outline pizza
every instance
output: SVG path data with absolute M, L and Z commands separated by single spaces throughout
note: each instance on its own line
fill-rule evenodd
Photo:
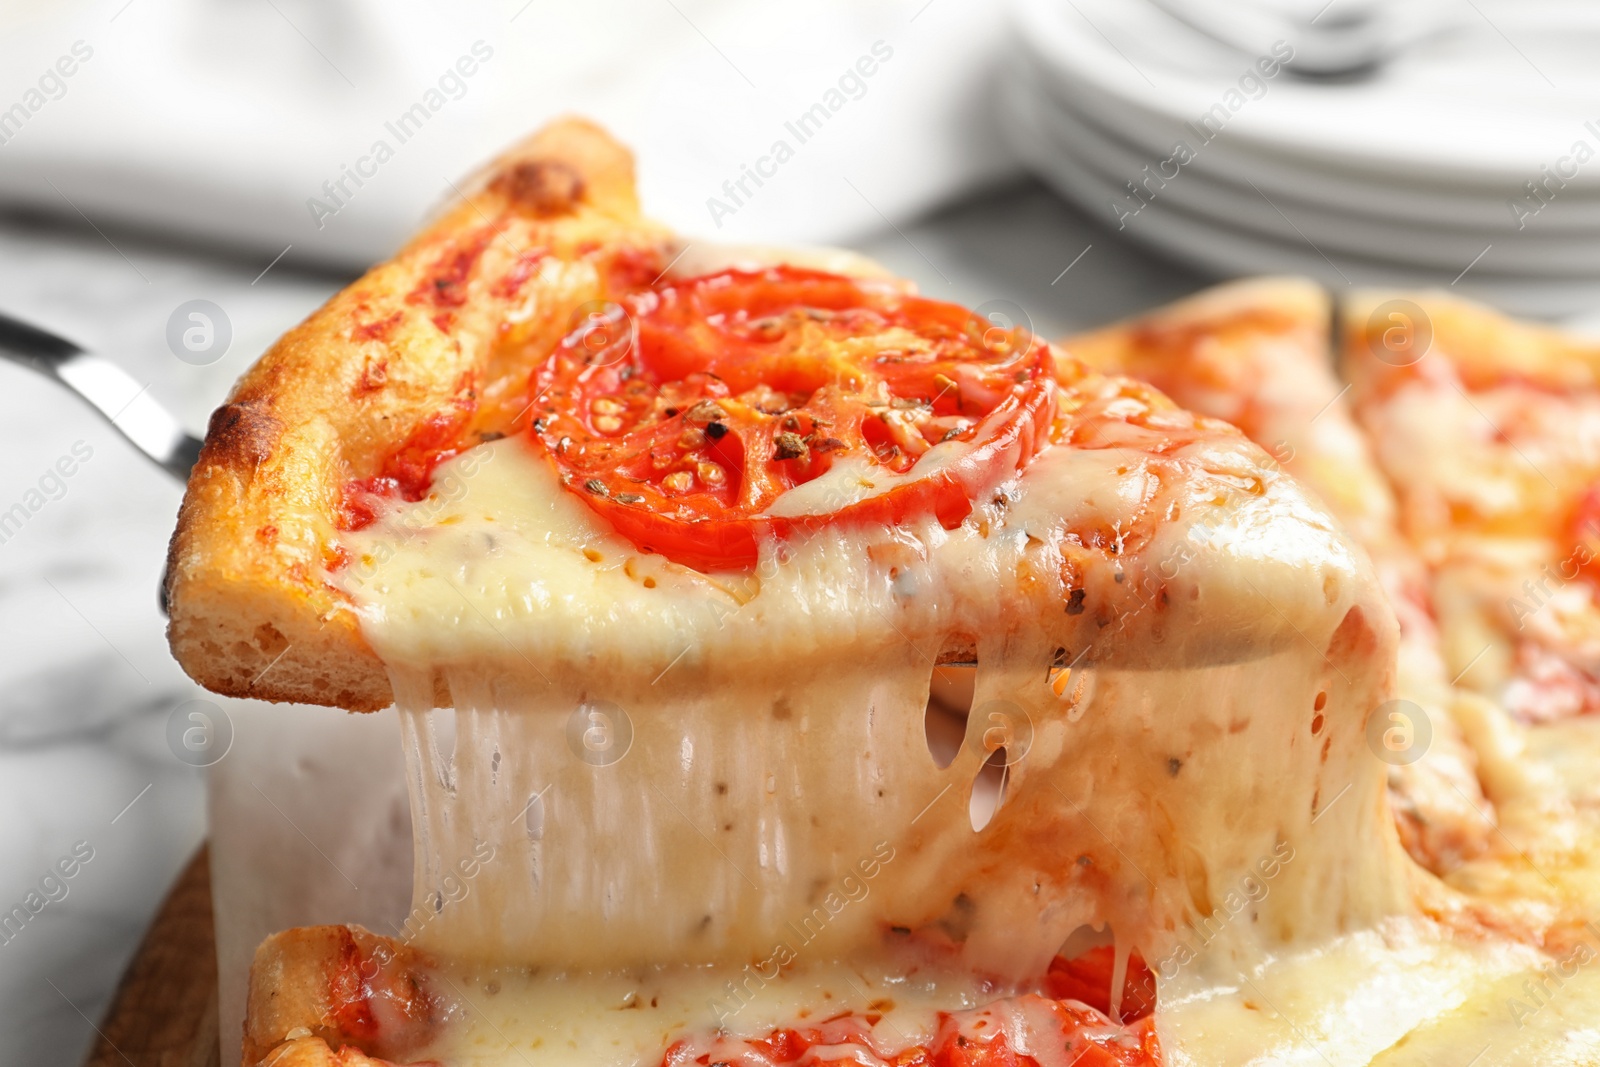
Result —
M 1396 699 L 1405 700 L 1428 725 L 1430 739 L 1412 752 L 1397 752 L 1389 768 L 1389 801 L 1406 847 L 1415 860 L 1440 875 L 1486 850 L 1492 830 L 1491 807 L 1479 783 L 1476 757 L 1456 722 L 1470 714 L 1459 706 L 1471 696 L 1454 686 L 1446 663 L 1427 570 L 1422 555 L 1402 531 L 1395 491 L 1361 430 L 1328 355 L 1333 310 L 1327 291 L 1308 280 L 1253 279 L 1222 286 L 1138 319 L 1064 341 L 1066 349 L 1100 369 L 1128 374 L 1153 384 L 1186 408 L 1232 422 L 1265 448 L 1292 475 L 1316 492 L 1370 557 L 1399 624 Z
M 1455 631 L 1439 609 L 1478 530 L 1460 514 L 1424 537 L 1413 496 L 1375 432 L 1396 389 L 1354 373 L 1348 394 L 1330 371 L 1330 302 L 1299 281 L 1248 282 L 1058 345 L 924 295 L 871 263 L 837 252 L 697 247 L 640 216 L 628 153 L 592 124 L 567 119 L 507 152 L 414 240 L 293 329 L 248 372 L 215 415 L 183 505 L 169 560 L 170 643 L 190 676 L 220 693 L 365 711 L 398 706 L 414 830 L 414 909 L 392 933 L 339 925 L 283 931 L 260 946 L 252 973 L 243 1062 L 715 1067 L 1311 1063 L 1600 1063 L 1594 878 L 1593 732 L 1582 714 L 1536 720 L 1453 670 Z
M 1600 616 L 1589 575 L 1597 572 L 1600 512 L 1600 348 L 1543 328 L 1515 323 L 1461 300 L 1360 295 L 1346 309 L 1346 345 L 1342 354 L 1357 414 L 1376 442 L 1375 455 L 1395 487 L 1407 535 L 1437 571 L 1445 654 L 1463 684 L 1494 699 L 1521 721 L 1551 721 L 1600 710 Z
M 1225 285 L 1149 315 L 1062 342 L 1081 360 L 1146 379 L 1191 409 L 1235 422 L 1321 497 L 1370 556 L 1400 625 L 1395 708 L 1370 730 L 1389 765 L 1389 807 L 1411 859 L 1472 896 L 1556 904 L 1591 934 L 1596 899 L 1591 846 L 1596 793 L 1588 782 L 1599 736 L 1580 696 L 1590 676 L 1580 653 L 1586 615 L 1595 611 L 1589 545 L 1594 467 L 1587 442 L 1593 435 L 1591 367 L 1600 348 L 1441 293 L 1356 293 L 1336 307 L 1321 286 L 1294 279 L 1257 279 Z M 1539 980 L 1504 997 L 1503 1014 L 1519 1027 L 1548 997 Z M 1555 973 L 1575 972 L 1598 946 L 1585 936 Z M 1594 1062 L 1600 1054 L 1539 1052 L 1535 1062 Z M 1532 602 L 1552 605 L 1540 625 L 1528 626 Z M 1569 606 L 1559 608 L 1550 591 L 1553 579 Z M 1517 1063 L 1499 1042 L 1478 1043 Z M 1600 1010 L 1591 992 L 1583 1010 Z

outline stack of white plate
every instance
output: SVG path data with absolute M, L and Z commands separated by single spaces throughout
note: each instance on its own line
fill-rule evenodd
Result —
M 1548 0 L 1467 0 L 1448 5 L 1401 1 L 1387 10 L 1413 15 L 1405 30 L 1375 24 L 1374 47 L 1354 58 L 1329 47 L 1330 29 L 1361 30 L 1360 13 L 1339 13 L 1358 0 L 1319 1 L 1292 18 L 1293 0 L 1057 0 L 1017 0 L 1017 46 L 1006 71 L 1002 117 L 1011 141 L 1043 178 L 1120 233 L 1222 274 L 1292 271 L 1314 275 L 1333 285 L 1448 286 L 1523 313 L 1555 317 L 1600 311 L 1600 9 Z M 1226 12 L 1253 11 L 1262 17 L 1230 24 Z

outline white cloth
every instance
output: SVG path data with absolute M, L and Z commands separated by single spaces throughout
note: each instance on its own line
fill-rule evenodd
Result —
M 717 0 L 603 0 L 569 5 L 537 0 L 473 0 L 445 5 L 363 0 L 80 0 L 45 7 L 6 0 L 0 10 L 0 201 L 108 225 L 130 224 L 246 248 L 268 260 L 291 245 L 291 259 L 361 265 L 388 254 L 473 166 L 554 116 L 575 111 L 600 121 L 637 152 L 646 210 L 682 232 L 731 239 L 831 241 L 883 227 L 1016 168 L 993 128 L 989 91 L 1006 19 L 976 0 L 832 0 L 806 5 L 746 5 Z M 758 187 L 745 169 L 758 166 L 768 175 Z M 358 186 L 345 168 L 367 172 Z

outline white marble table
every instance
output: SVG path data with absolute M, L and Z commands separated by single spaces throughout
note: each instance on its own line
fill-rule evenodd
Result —
M 0 915 L 33 902 L 38 912 L 0 943 L 0 1067 L 73 1067 L 82 1061 L 119 976 L 168 885 L 205 833 L 202 772 L 177 759 L 167 739 L 168 718 L 180 704 L 201 695 L 167 653 L 155 586 L 181 491 L 169 477 L 129 451 L 110 429 L 54 386 L 15 367 L 0 364 L 0 517 L 20 503 L 28 516 L 0 526 L 0 812 Z M 197 432 L 232 381 L 271 341 L 343 284 L 339 276 L 301 274 L 204 250 L 167 246 L 146 236 L 0 220 L 0 311 L 44 325 L 116 359 Z M 979 306 L 998 300 L 1020 305 L 1045 336 L 1095 324 L 1192 292 L 1205 279 L 1161 262 L 1026 182 L 986 194 L 915 224 L 864 237 L 857 246 L 920 283 L 927 294 Z M 210 299 L 230 317 L 233 335 L 227 355 L 209 367 L 190 366 L 171 355 L 164 336 L 170 312 L 190 299 Z M 80 841 L 93 855 L 67 879 L 43 882 Z

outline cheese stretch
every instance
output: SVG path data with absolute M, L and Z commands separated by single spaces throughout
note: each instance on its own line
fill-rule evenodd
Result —
M 1367 750 L 1367 718 L 1393 694 L 1394 621 L 1366 563 L 1316 504 L 1241 437 L 1194 443 L 1158 463 L 1138 448 L 1050 448 L 957 527 L 831 528 L 766 548 L 754 574 L 703 575 L 639 552 L 597 520 L 520 437 L 477 446 L 440 467 L 430 496 L 345 537 L 353 562 L 334 577 L 358 607 L 365 636 L 389 667 L 404 726 L 415 839 L 415 905 L 407 936 L 461 966 L 466 1023 L 441 1036 L 443 1062 L 543 1062 L 656 1063 L 670 1035 L 770 1029 L 823 984 L 839 1009 L 895 999 L 905 1031 L 926 1027 L 935 1008 L 968 1007 L 1036 980 L 1066 941 L 1090 927 L 1148 961 L 1161 987 L 1158 1026 L 1171 1063 L 1364 1063 L 1490 982 L 1533 966 L 1529 950 L 1489 942 L 1462 947 L 1421 916 L 1426 880 L 1402 852 L 1384 801 L 1384 766 Z M 936 765 L 923 728 L 933 666 L 952 650 L 978 661 L 965 743 L 947 767 Z M 1007 764 L 998 809 L 976 830 L 971 795 L 983 765 Z M 623 1020 L 609 1005 L 666 983 L 673 995 Z M 1369 1033 L 1338 1035 L 1361 1012 L 1382 1018 Z M 442 675 L 455 711 L 431 708 Z M 1084 530 L 1110 533 L 1090 549 Z

